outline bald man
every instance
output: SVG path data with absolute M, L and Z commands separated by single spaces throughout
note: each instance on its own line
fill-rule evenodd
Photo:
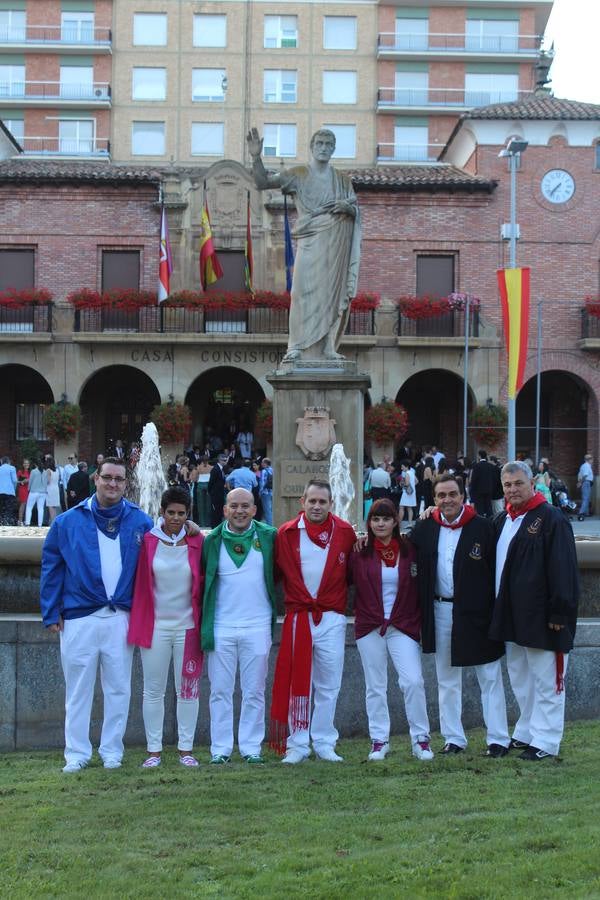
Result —
M 206 537 L 203 548 L 203 566 L 205 578 L 201 632 L 202 649 L 206 652 L 210 689 L 211 764 L 224 765 L 230 761 L 234 742 L 233 715 L 233 695 L 237 670 L 239 665 L 242 698 L 238 732 L 239 753 L 248 764 L 262 764 L 261 747 L 265 730 L 265 684 L 276 613 L 273 565 L 276 528 L 254 520 L 256 509 L 252 493 L 244 488 L 235 488 L 228 493 L 223 511 L 225 520 Z

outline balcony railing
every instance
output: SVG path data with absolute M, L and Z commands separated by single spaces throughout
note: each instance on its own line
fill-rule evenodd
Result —
M 537 35 L 470 35 L 463 33 L 430 33 L 398 34 L 394 32 L 383 32 L 378 35 L 378 52 L 419 52 L 480 54 L 533 55 L 539 52 L 541 37 Z
M 110 141 L 106 139 L 86 139 L 34 136 L 27 136 L 18 140 L 26 155 L 42 155 L 92 157 L 107 158 L 110 153 Z
M 0 306 L 0 334 L 9 333 L 29 333 L 50 332 L 52 328 L 52 303 L 47 304 L 29 305 L 20 307 Z
M 465 337 L 465 310 L 453 310 L 438 316 L 419 319 L 410 318 L 399 312 L 397 330 L 399 337 L 432 337 L 436 338 L 451 337 Z M 475 338 L 479 336 L 479 310 L 471 310 L 469 316 L 469 335 Z
M 531 91 L 510 91 L 506 90 L 488 91 L 477 91 L 461 89 L 441 88 L 411 88 L 379 87 L 378 92 L 378 108 L 426 107 L 433 108 L 456 107 L 467 108 L 492 104 L 512 102 L 532 93 Z
M 109 84 L 104 82 L 84 83 L 66 83 L 46 81 L 0 81 L 0 102 L 7 100 L 32 101 L 83 101 L 88 104 L 111 102 L 111 89 Z
M 131 310 L 101 308 L 79 309 L 75 311 L 75 331 L 99 333 L 179 333 L 288 335 L 288 310 L 262 306 L 246 309 L 234 310 L 221 308 L 209 309 L 194 309 L 161 305 Z M 375 334 L 374 310 L 360 310 L 351 312 L 345 334 L 354 336 Z
M 47 44 L 95 46 L 105 47 L 111 45 L 112 37 L 111 30 L 107 28 L 96 28 L 86 22 L 75 26 L 45 25 L 36 26 L 32 25 L 27 25 L 23 27 L 0 26 L 0 45 Z
M 377 162 L 434 162 L 438 157 L 445 144 L 441 143 L 421 144 L 411 144 L 381 143 L 377 145 Z

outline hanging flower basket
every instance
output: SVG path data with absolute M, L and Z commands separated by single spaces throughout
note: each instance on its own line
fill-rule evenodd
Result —
M 365 437 L 373 441 L 378 447 L 401 440 L 408 430 L 409 425 L 407 411 L 403 406 L 392 401 L 384 401 L 373 406 L 365 413 Z
M 477 310 L 480 306 L 480 300 L 473 295 L 462 293 L 452 293 L 445 297 L 404 295 L 395 301 L 402 315 L 410 319 L 425 319 L 437 317 L 453 311 L 465 311 L 468 297 L 470 310 Z
M 46 409 L 44 416 L 44 428 L 47 436 L 52 440 L 60 440 L 64 441 L 73 438 L 79 430 L 81 425 L 81 410 L 79 406 L 75 404 L 64 402 L 59 402 L 51 405 Z
M 264 400 L 258 408 L 255 417 L 255 428 L 256 436 L 263 439 L 266 442 L 271 442 L 273 434 L 273 405 L 271 400 Z
M 584 298 L 585 305 L 585 309 L 588 315 L 598 318 L 600 318 L 600 295 L 593 296 L 589 295 Z
M 504 436 L 508 420 L 507 410 L 504 406 L 492 404 L 475 406 L 470 416 L 471 432 L 477 443 L 488 449 L 493 449 L 500 443 Z
M 175 402 L 170 402 L 154 406 L 150 418 L 156 426 L 162 443 L 175 443 L 187 440 L 191 424 L 191 412 L 188 406 Z
M 111 309 L 119 309 L 132 311 L 144 307 L 157 305 L 157 296 L 156 292 L 131 289 L 115 289 L 104 292 L 100 292 L 84 288 L 71 292 L 66 300 L 78 309 L 102 308 Z
M 352 298 L 350 306 L 351 312 L 357 312 L 375 310 L 380 306 L 380 295 L 376 293 L 366 292 L 360 292 L 353 298 Z
M 53 298 L 53 294 L 48 290 L 43 288 L 18 290 L 10 288 L 0 292 L 0 306 L 15 308 L 19 308 L 37 305 L 45 305 L 51 302 Z

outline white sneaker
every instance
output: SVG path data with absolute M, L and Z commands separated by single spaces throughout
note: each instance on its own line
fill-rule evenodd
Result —
M 293 749 L 289 749 L 280 761 L 284 764 L 289 764 L 293 765 L 301 763 L 305 761 L 308 757 L 300 751 Z
M 108 759 L 104 761 L 104 769 L 116 769 L 120 768 L 122 764 L 121 760 L 117 759 Z
M 62 769 L 63 773 L 74 773 L 78 772 L 88 766 L 88 762 L 84 760 L 75 760 L 67 763 Z
M 412 750 L 413 756 L 420 760 L 427 761 L 434 759 L 434 755 L 430 747 L 429 739 L 417 741 L 413 745 Z
M 371 750 L 368 756 L 368 761 L 381 761 L 385 759 L 389 751 L 389 741 L 377 741 L 373 740 L 371 746 Z
M 343 757 L 336 754 L 333 748 L 325 748 L 319 751 L 315 751 L 317 756 L 319 759 L 331 762 L 344 762 Z

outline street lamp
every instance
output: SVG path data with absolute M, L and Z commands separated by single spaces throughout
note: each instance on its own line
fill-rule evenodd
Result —
M 508 157 L 510 169 L 510 203 L 509 260 L 510 268 L 516 268 L 516 244 L 518 227 L 516 221 L 516 181 L 517 169 L 521 154 L 525 151 L 528 145 L 527 141 L 511 137 L 506 147 L 497 156 L 502 157 Z M 516 398 L 508 398 L 508 442 L 507 457 L 509 461 L 515 460 L 516 454 Z

